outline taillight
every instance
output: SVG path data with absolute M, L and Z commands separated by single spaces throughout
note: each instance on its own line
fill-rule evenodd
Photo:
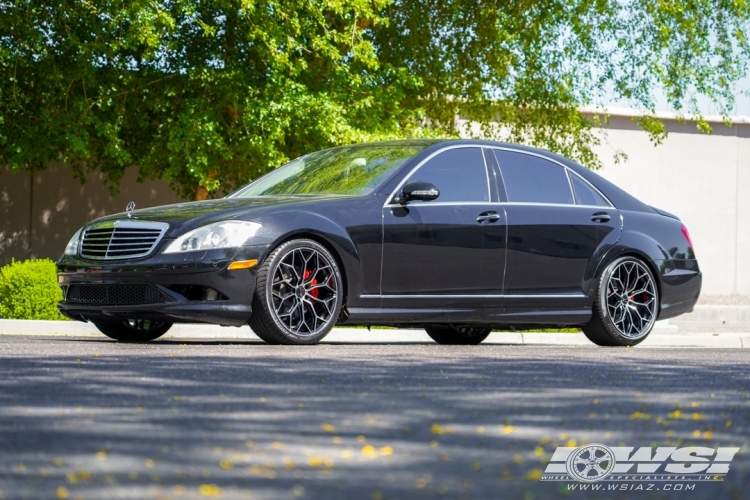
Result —
M 688 230 L 686 226 L 683 223 L 682 228 L 682 232 L 684 236 L 688 242 L 690 248 L 694 250 L 694 246 Z

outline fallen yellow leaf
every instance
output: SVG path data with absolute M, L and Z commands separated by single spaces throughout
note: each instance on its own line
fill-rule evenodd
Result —
M 534 480 L 538 480 L 540 479 L 542 475 L 542 471 L 539 469 L 534 469 L 530 471 L 529 471 L 527 475 L 528 478 Z
M 376 455 L 376 452 L 374 447 L 370 445 L 366 445 L 361 449 L 362 453 L 366 456 L 371 457 Z
M 214 484 L 202 484 L 199 488 L 199 492 L 202 496 L 209 497 L 220 497 L 222 494 L 222 490 L 218 485 Z

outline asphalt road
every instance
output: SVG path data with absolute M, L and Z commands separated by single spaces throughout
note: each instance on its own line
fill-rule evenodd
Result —
M 613 446 L 740 446 L 725 482 L 698 483 L 694 492 L 628 491 L 621 498 L 747 498 L 750 487 L 750 351 L 737 349 L 615 349 L 529 345 L 439 346 L 431 343 L 332 345 L 309 347 L 275 347 L 252 341 L 162 341 L 149 344 L 119 344 L 104 338 L 0 336 L 0 498 L 235 498 L 396 499 L 419 498 L 602 498 L 602 493 L 567 491 L 566 483 L 544 483 L 537 479 L 557 446 L 598 442 Z

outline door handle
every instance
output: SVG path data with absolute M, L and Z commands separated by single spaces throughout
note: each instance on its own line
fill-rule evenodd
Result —
M 495 222 L 500 219 L 500 215 L 494 211 L 487 211 L 489 212 L 484 212 L 479 215 L 476 220 L 480 223 L 488 222 L 490 223 Z
M 592 221 L 602 223 L 610 221 L 611 218 L 610 215 L 605 212 L 597 212 L 592 215 L 591 218 Z

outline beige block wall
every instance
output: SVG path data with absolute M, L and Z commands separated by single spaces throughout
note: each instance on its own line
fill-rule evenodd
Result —
M 714 133 L 710 135 L 700 133 L 691 125 L 667 120 L 668 138 L 660 145 L 656 147 L 629 117 L 613 117 L 605 131 L 604 139 L 597 151 L 605 166 L 599 173 L 646 203 L 678 215 L 688 227 L 695 245 L 696 254 L 704 274 L 703 295 L 750 295 L 750 268 L 746 257 L 750 250 L 750 125 L 744 124 L 731 127 L 713 123 Z M 620 149 L 628 155 L 628 160 L 619 164 L 614 164 L 613 153 Z
M 172 193 L 166 182 L 155 180 L 137 183 L 137 167 L 128 167 L 119 187 L 119 194 L 112 198 L 99 173 L 89 174 L 84 184 L 73 178 L 70 168 L 63 164 L 53 163 L 46 170 L 34 173 L 12 173 L 7 169 L 0 169 L 0 266 L 14 258 L 20 259 L 48 257 L 56 260 L 62 253 L 66 244 L 74 232 L 88 221 L 109 214 L 123 212 L 127 203 L 132 200 L 140 208 L 179 202 L 179 198 Z

